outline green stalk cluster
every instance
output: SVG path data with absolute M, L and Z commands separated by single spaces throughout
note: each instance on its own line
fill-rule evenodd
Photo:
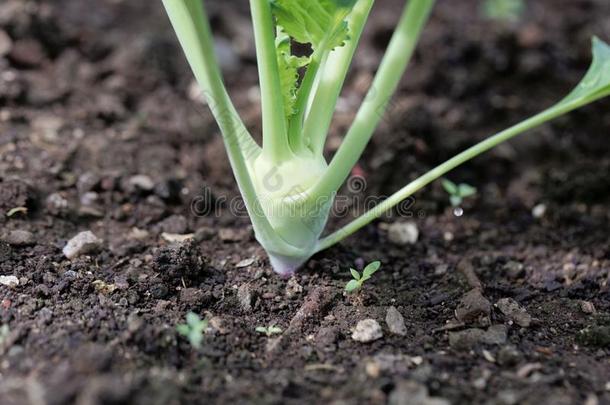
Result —
M 291 274 L 314 254 L 339 242 L 447 172 L 499 144 L 555 118 L 610 94 L 610 47 L 597 38 L 593 39 L 593 63 L 580 84 L 564 100 L 542 112 L 473 146 L 413 181 L 374 208 L 332 234 L 322 237 L 336 194 L 359 159 L 373 134 L 412 57 L 422 31 L 434 5 L 434 0 L 410 0 L 404 10 L 370 89 L 340 147 L 328 163 L 322 154 L 338 99 L 374 0 L 250 0 L 261 92 L 263 140 L 261 147 L 254 141 L 240 118 L 227 93 L 214 52 L 214 42 L 202 0 L 162 0 L 197 80 L 204 92 L 222 133 L 231 165 L 254 227 L 257 239 L 267 252 L 274 270 L 283 275 Z M 292 55 L 292 42 L 310 44 L 313 54 L 305 57 Z

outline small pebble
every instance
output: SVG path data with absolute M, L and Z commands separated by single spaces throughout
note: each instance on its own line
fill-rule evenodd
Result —
M 239 303 L 242 309 L 247 312 L 250 312 L 252 309 L 253 294 L 249 284 L 246 283 L 241 285 L 238 289 L 237 296 Z
M 473 349 L 481 344 L 492 345 L 501 345 L 507 342 L 507 329 L 505 325 L 493 325 L 486 331 L 481 329 L 475 328 L 449 333 L 449 344 L 453 349 L 465 351 Z
M 11 245 L 16 246 L 26 246 L 34 244 L 35 240 L 34 241 L 34 236 L 31 232 L 22 230 L 11 230 L 1 239 L 5 242 Z
M 530 315 L 527 312 L 525 308 L 521 306 L 518 302 L 511 298 L 504 298 L 497 301 L 496 305 L 501 312 L 510 320 L 511 320 L 521 327 L 529 327 L 531 323 L 532 319 Z
M 10 52 L 13 45 L 12 39 L 10 38 L 6 32 L 0 29 L 0 57 L 2 57 L 6 55 Z
M 417 225 L 413 222 L 397 222 L 392 224 L 388 228 L 388 239 L 393 243 L 399 245 L 403 245 L 415 244 L 419 237 L 419 231 Z
M 249 258 L 242 260 L 235 265 L 236 268 L 243 268 L 251 266 L 255 261 L 255 258 Z
M 15 63 L 21 66 L 30 68 L 40 66 L 46 58 L 44 51 L 41 45 L 38 41 L 31 39 L 22 39 L 14 42 L 11 50 L 9 56 Z
M 128 181 L 129 185 L 130 185 L 138 189 L 145 191 L 149 191 L 153 190 L 155 185 L 154 184 L 153 180 L 148 176 L 144 175 L 136 175 L 131 177 Z
M 588 301 L 581 301 L 580 304 L 581 311 L 586 314 L 594 314 L 597 312 L 595 307 L 593 303 Z
M 173 243 L 181 243 L 186 242 L 194 238 L 195 234 L 179 234 L 165 233 L 165 232 L 161 234 L 162 239 L 163 239 L 168 242 Z
M 293 277 L 288 280 L 286 287 L 285 293 L 287 298 L 292 299 L 296 298 L 303 292 L 303 288 L 295 277 Z
M 69 241 L 62 250 L 64 255 L 69 259 L 75 258 L 79 256 L 94 252 L 100 248 L 102 244 L 102 240 L 97 237 L 90 231 L 85 231 L 78 234 Z
M 524 266 L 521 262 L 511 260 L 504 264 L 503 269 L 506 272 L 507 276 L 513 279 L 516 279 L 520 277 L 524 274 Z
M 467 323 L 476 322 L 488 318 L 491 312 L 491 303 L 482 294 L 480 290 L 475 288 L 465 294 L 461 299 L 455 312 L 455 315 L 458 321 Z M 485 323 L 489 325 L 489 322 Z
M 407 334 L 407 330 L 404 319 L 402 315 L 394 306 L 390 306 L 387 311 L 385 320 L 391 333 L 401 336 L 405 336 Z
M 358 342 L 367 343 L 377 340 L 383 337 L 382 328 L 376 320 L 372 319 L 366 319 L 359 322 L 358 323 L 352 334 L 352 339 Z
M 15 287 L 19 285 L 19 279 L 15 276 L 11 275 L 9 276 L 0 276 L 0 284 L 6 286 L 11 287 Z
M 59 193 L 51 193 L 46 199 L 46 208 L 51 215 L 58 216 L 66 215 L 70 210 L 70 205 L 66 198 L 65 198 Z

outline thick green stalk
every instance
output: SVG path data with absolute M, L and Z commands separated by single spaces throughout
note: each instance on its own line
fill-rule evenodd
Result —
M 277 164 L 290 159 L 293 155 L 290 148 L 285 117 L 280 78 L 275 46 L 275 29 L 269 0 L 250 0 L 252 18 L 254 27 L 261 95 L 263 128 L 263 153 L 267 159 Z
M 311 106 L 311 110 L 308 115 L 303 128 L 303 137 L 315 154 L 321 154 L 323 150 L 337 102 L 345 81 L 350 65 L 352 61 L 365 25 L 375 0 L 359 0 L 349 16 L 348 21 L 350 32 L 350 40 L 342 47 L 337 49 L 330 54 L 327 61 Z
M 411 0 L 405 10 L 394 34 L 371 87 L 352 125 L 341 146 L 331 161 L 328 171 L 311 191 L 311 197 L 335 193 L 341 186 L 360 157 L 380 121 L 390 99 L 395 91 L 406 68 L 412 56 L 424 25 L 428 18 L 435 0 Z
M 214 51 L 213 39 L 206 13 L 201 0 L 162 0 L 165 8 L 195 76 L 203 89 L 208 99 L 209 105 L 220 127 L 231 165 L 250 217 L 254 226 L 257 238 L 265 247 L 269 251 L 280 251 L 286 254 L 303 255 L 300 250 L 285 243 L 276 233 L 261 208 L 261 204 L 255 189 L 249 167 L 261 154 L 260 148 L 252 139 L 239 117 L 230 100 L 222 79 Z
M 457 155 L 408 184 L 383 202 L 342 228 L 319 241 L 317 251 L 326 249 L 339 242 L 382 215 L 407 198 L 427 185 L 441 177 L 458 166 L 502 143 L 528 130 L 539 126 L 553 119 L 589 103 L 591 100 L 577 100 L 569 103 L 561 103 L 518 124 L 484 140 Z
M 296 114 L 290 119 L 289 126 L 289 139 L 293 150 L 304 148 L 306 146 L 302 136 L 303 122 L 311 92 L 321 67 L 325 61 L 322 61 L 318 55 L 314 53 L 311 60 L 299 89 L 295 106 Z

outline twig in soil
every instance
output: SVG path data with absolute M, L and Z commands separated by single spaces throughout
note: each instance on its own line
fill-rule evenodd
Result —
M 459 261 L 457 266 L 457 270 L 463 275 L 466 281 L 471 288 L 476 289 L 481 291 L 485 288 L 482 283 L 474 271 L 474 267 L 470 259 L 465 258 Z
M 304 303 L 294 316 L 291 321 L 286 331 L 288 334 L 299 331 L 301 330 L 305 321 L 319 313 L 333 300 L 337 293 L 332 289 L 328 287 L 317 287 L 307 296 Z
M 277 352 L 283 348 L 286 341 L 286 337 L 301 332 L 306 321 L 321 313 L 333 300 L 335 298 L 336 294 L 335 290 L 329 287 L 317 287 L 307 295 L 303 304 L 301 307 L 293 317 L 284 334 L 272 341 L 270 341 L 267 351 L 270 356 L 274 356 Z

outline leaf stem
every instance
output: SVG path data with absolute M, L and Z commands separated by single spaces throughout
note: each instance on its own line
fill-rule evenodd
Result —
M 457 155 L 421 176 L 404 187 L 377 206 L 342 228 L 319 241 L 316 252 L 326 249 L 344 239 L 372 221 L 387 212 L 402 201 L 429 184 L 460 165 L 498 145 L 528 130 L 541 125 L 546 122 L 582 106 L 583 100 L 578 100 L 565 104 L 559 104 L 520 123 L 482 141 Z
M 370 89 L 356 117 L 341 146 L 333 158 L 326 173 L 311 192 L 311 196 L 328 195 L 336 192 L 343 183 L 360 157 L 382 117 L 390 98 L 394 93 L 407 66 L 410 61 L 424 25 L 428 18 L 435 0 L 411 0 L 405 9 Z M 309 133 L 312 137 L 320 134 L 316 130 L 310 130 Z M 312 119 L 317 118 L 313 114 Z
M 350 38 L 344 46 L 336 49 L 330 53 L 313 100 L 311 108 L 303 127 L 303 138 L 309 142 L 314 154 L 322 154 L 324 146 L 338 99 L 344 84 L 347 74 L 372 7 L 375 0 L 359 0 L 348 17 L 350 33 Z
M 288 245 L 276 234 L 261 207 L 250 173 L 248 162 L 253 162 L 261 153 L 260 147 L 254 142 L 238 115 L 229 98 L 224 86 L 214 51 L 213 38 L 205 10 L 201 0 L 163 0 L 164 6 L 193 71 L 208 100 L 209 106 L 216 119 L 221 130 L 231 166 L 259 241 L 265 241 L 267 247 L 280 251 L 301 254 L 299 250 Z
M 269 0 L 250 0 L 252 18 L 253 22 L 261 93 L 263 124 L 263 153 L 271 162 L 278 163 L 289 159 L 293 156 L 289 144 L 284 111 L 279 71 L 275 47 L 275 30 Z

